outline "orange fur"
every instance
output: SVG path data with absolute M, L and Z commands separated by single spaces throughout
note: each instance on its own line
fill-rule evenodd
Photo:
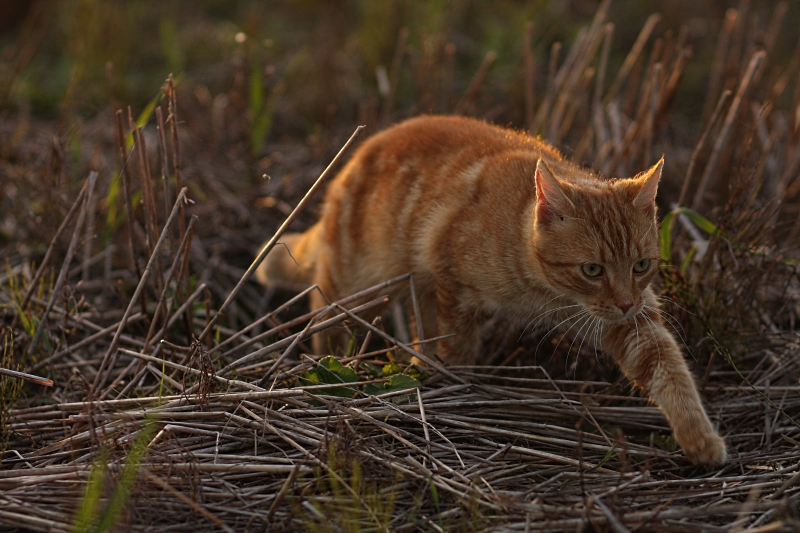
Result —
M 485 315 L 498 315 L 524 323 L 542 315 L 554 323 L 571 318 L 592 331 L 602 348 L 615 357 L 624 373 L 659 404 L 687 455 L 694 463 L 717 465 L 726 461 L 725 444 L 710 424 L 677 343 L 661 321 L 656 297 L 649 285 L 656 273 L 659 257 L 655 196 L 664 160 L 632 179 L 603 180 L 565 159 L 555 148 L 538 139 L 472 119 L 456 117 L 417 117 L 382 131 L 364 143 L 328 187 L 320 222 L 304 234 L 285 237 L 294 259 L 278 246 L 258 270 L 262 283 L 318 284 L 329 300 L 335 300 L 407 272 L 413 272 L 422 308 L 422 326 L 425 337 L 454 333 L 454 337 L 439 342 L 435 352 L 451 364 L 473 364 L 479 344 L 478 327 Z M 324 350 L 328 338 L 315 339 L 315 349 Z M 312 298 L 312 307 L 320 307 L 325 301 L 319 296 Z

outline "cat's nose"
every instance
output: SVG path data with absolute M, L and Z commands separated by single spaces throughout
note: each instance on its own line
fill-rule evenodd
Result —
M 617 307 L 621 309 L 624 315 L 625 314 L 634 306 L 633 302 L 627 301 L 625 302 L 619 302 L 617 303 Z

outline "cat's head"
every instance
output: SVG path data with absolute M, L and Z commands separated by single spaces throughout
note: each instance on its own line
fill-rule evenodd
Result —
M 655 198 L 663 166 L 663 157 L 655 166 L 633 178 L 616 180 L 602 180 L 580 175 L 561 180 L 542 159 L 538 161 L 536 172 L 537 203 L 535 209 L 534 253 L 546 280 L 552 289 L 579 304 L 593 316 L 611 322 L 628 320 L 642 310 L 644 291 L 658 271 L 659 253 Z

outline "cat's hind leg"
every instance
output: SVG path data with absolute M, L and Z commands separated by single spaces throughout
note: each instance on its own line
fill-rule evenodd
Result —
M 325 260 L 324 254 L 320 254 L 320 259 L 316 266 L 314 281 L 319 288 L 310 293 L 309 303 L 312 311 L 323 309 L 342 297 L 334 280 L 328 264 Z M 312 349 L 316 355 L 344 353 L 346 350 L 351 337 L 341 323 L 329 327 L 313 335 L 312 340 Z M 318 317 L 316 321 L 318 323 L 335 316 L 340 311 L 333 309 L 324 316 Z
M 436 354 L 444 361 L 452 365 L 475 365 L 480 344 L 480 329 L 481 317 L 474 307 L 469 305 L 469 294 L 465 288 L 446 287 L 437 283 L 436 304 L 438 336 L 452 334 L 453 336 L 437 342 Z
M 409 320 L 409 330 L 415 342 L 433 337 L 438 336 L 437 311 L 436 297 L 434 293 L 426 293 L 422 294 L 418 294 L 418 306 L 419 316 L 414 308 L 412 298 L 407 298 L 406 307 Z M 430 355 L 434 352 L 434 343 L 428 342 L 424 344 L 415 344 L 414 348 L 423 354 Z M 418 334 L 420 329 L 422 330 L 422 335 Z

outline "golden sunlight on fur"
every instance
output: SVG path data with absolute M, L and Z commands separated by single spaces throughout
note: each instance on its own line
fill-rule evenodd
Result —
M 677 343 L 664 326 L 657 298 L 649 286 L 658 269 L 659 255 L 655 198 L 664 160 L 631 179 L 603 180 L 566 159 L 555 149 L 539 139 L 468 118 L 425 116 L 408 120 L 377 134 L 363 144 L 328 188 L 320 221 L 306 232 L 283 237 L 294 259 L 279 245 L 260 266 L 257 274 L 262 284 L 304 287 L 316 282 L 331 302 L 407 272 L 413 273 L 419 295 L 424 337 L 454 333 L 454 337 L 439 342 L 434 351 L 451 364 L 474 364 L 480 342 L 478 328 L 485 316 L 498 314 L 523 324 L 542 317 L 555 324 L 572 319 L 590 328 L 598 346 L 614 357 L 626 375 L 660 406 L 686 455 L 696 464 L 719 465 L 727 459 L 724 441 L 712 427 Z M 329 338 L 314 338 L 315 351 L 325 352 Z M 322 296 L 312 292 L 312 309 L 326 305 Z

